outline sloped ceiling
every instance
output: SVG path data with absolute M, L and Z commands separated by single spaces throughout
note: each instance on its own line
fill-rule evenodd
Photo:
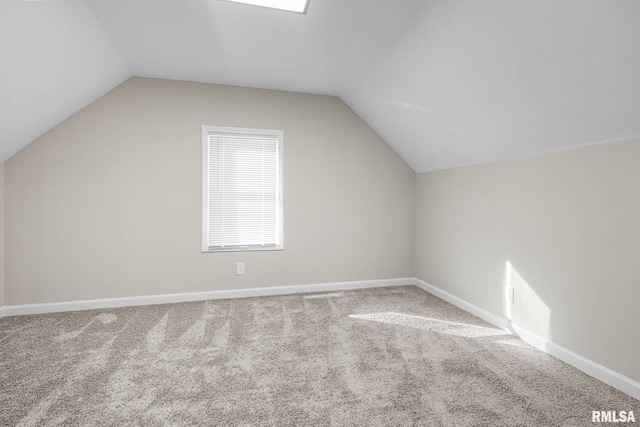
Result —
M 81 0 L 40 1 L 0 0 L 0 161 L 5 160 L 51 128 L 98 98 L 131 76 L 131 72 L 111 43 L 92 13 Z
M 423 4 L 423 0 L 311 0 L 306 15 L 216 0 L 85 0 L 88 4 L 135 75 L 281 90 L 338 95 L 352 79 L 356 78 L 384 45 L 400 31 L 416 9 Z
M 403 33 L 379 56 L 370 70 L 340 95 L 390 145 L 418 172 L 461 166 L 538 154 L 623 139 L 640 139 L 640 2 L 633 0 L 440 0 L 425 2 L 425 6 L 404 29 Z
M 6 159 L 60 121 L 65 119 L 132 75 L 335 95 L 340 96 L 418 172 L 474 164 L 566 149 L 584 145 L 640 137 L 640 3 L 636 0 L 311 0 L 307 16 L 214 0 L 1 0 L 0 5 L 0 115 L 0 159 Z

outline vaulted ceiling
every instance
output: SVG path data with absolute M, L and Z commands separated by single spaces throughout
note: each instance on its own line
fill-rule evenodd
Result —
M 418 172 L 467 165 L 562 150 L 587 145 L 640 137 L 640 1 L 629 0 L 312 0 L 306 16 L 217 0 L 1 0 L 0 5 L 0 160 L 5 160 L 51 128 L 133 75 L 333 95 L 339 96 Z

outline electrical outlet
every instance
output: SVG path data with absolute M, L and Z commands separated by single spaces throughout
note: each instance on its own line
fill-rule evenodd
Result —
M 239 275 L 244 275 L 245 273 L 245 263 L 243 262 L 237 262 L 236 270 L 236 274 Z

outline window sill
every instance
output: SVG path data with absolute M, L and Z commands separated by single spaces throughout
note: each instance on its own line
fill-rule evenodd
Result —
M 236 247 L 232 248 L 210 249 L 201 249 L 201 253 L 212 253 L 235 252 L 241 252 L 264 251 L 284 251 L 284 246 L 279 246 L 277 247 L 267 247 L 263 248 L 253 247 Z

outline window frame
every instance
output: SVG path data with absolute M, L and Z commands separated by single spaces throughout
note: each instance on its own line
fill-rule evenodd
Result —
M 284 250 L 284 179 L 283 175 L 284 167 L 284 159 L 283 144 L 284 134 L 284 130 L 229 127 L 202 125 L 202 206 L 201 253 L 239 252 L 254 251 L 280 251 Z M 217 132 L 247 135 L 265 135 L 277 137 L 278 164 L 276 173 L 278 179 L 277 186 L 277 206 L 276 229 L 277 242 L 275 246 L 271 246 L 261 247 L 256 245 L 236 246 L 213 248 L 208 246 L 209 223 L 208 219 L 209 207 L 209 134 Z

